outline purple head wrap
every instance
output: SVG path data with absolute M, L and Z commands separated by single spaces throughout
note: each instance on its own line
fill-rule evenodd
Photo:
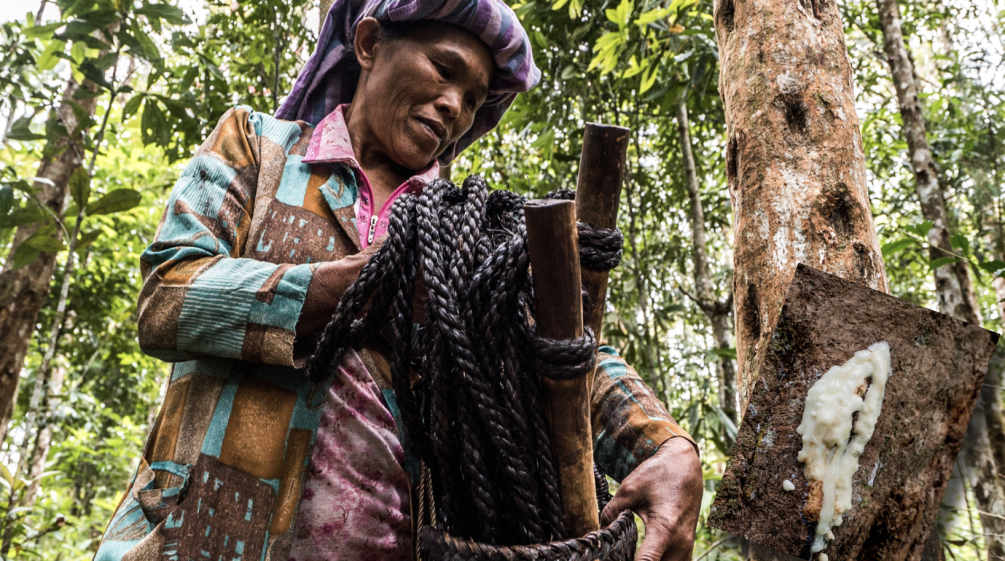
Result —
M 382 22 L 430 20 L 459 25 L 479 37 L 490 49 L 496 65 L 496 69 L 488 97 L 476 114 L 472 128 L 440 156 L 440 163 L 447 164 L 462 150 L 495 127 L 518 93 L 527 91 L 540 81 L 540 70 L 534 65 L 529 38 L 512 10 L 501 0 L 334 0 L 320 33 L 318 46 L 299 75 L 290 93 L 276 114 L 277 118 L 290 120 L 299 119 L 315 125 L 340 104 L 351 102 L 357 83 L 357 75 L 349 70 L 355 66 L 353 43 L 357 23 L 364 18 L 373 17 Z

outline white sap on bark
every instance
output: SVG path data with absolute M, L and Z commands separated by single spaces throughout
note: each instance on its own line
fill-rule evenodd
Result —
M 802 447 L 797 457 L 804 465 L 805 478 L 810 482 L 822 481 L 823 499 L 811 552 L 823 551 L 827 540 L 833 539 L 832 529 L 842 523 L 842 515 L 852 508 L 852 478 L 859 468 L 859 458 L 873 434 L 883 403 L 886 383 L 891 370 L 890 346 L 884 341 L 871 345 L 867 350 L 859 351 L 844 364 L 830 368 L 809 390 L 801 423 L 796 430 L 802 437 Z

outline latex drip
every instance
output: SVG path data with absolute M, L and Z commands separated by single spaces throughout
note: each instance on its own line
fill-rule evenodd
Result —
M 815 554 L 825 548 L 827 540 L 833 539 L 832 529 L 842 523 L 842 515 L 851 509 L 852 491 L 852 478 L 859 468 L 858 460 L 875 429 L 885 394 L 885 387 L 891 368 L 889 344 L 885 341 L 872 344 L 867 350 L 859 351 L 844 364 L 830 368 L 809 390 L 801 423 L 797 429 L 803 443 L 797 459 L 805 463 L 804 474 L 809 482 L 822 482 L 823 498 L 814 542 L 810 550 Z

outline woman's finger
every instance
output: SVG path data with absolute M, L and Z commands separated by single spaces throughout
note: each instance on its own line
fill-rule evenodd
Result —
M 618 492 L 601 512 L 601 527 L 606 527 L 612 523 L 623 510 L 630 509 L 634 506 L 625 493 Z
M 654 519 L 651 523 L 646 524 L 643 542 L 636 556 L 636 561 L 661 561 L 670 541 L 670 531 L 668 527 Z

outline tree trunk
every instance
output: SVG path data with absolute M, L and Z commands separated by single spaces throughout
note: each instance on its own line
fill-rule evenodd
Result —
M 738 2 L 734 0 L 716 0 L 715 21 L 720 57 L 720 94 L 723 101 L 728 133 L 726 171 L 734 217 L 734 289 L 741 412 L 746 408 L 761 361 L 760 350 L 766 349 L 797 263 L 802 263 L 887 293 L 888 288 L 884 266 L 870 210 L 863 149 L 855 105 L 853 74 L 847 55 L 844 32 L 836 2 L 821 0 Z M 786 558 L 756 546 L 752 552 L 754 559 Z
M 37 224 L 20 227 L 14 237 L 9 256 L 0 276 L 0 302 L 4 303 L 0 311 L 0 440 L 5 439 L 12 413 L 21 371 L 33 333 L 38 314 L 48 294 L 56 260 L 56 253 L 43 253 L 26 266 L 12 270 L 13 258 L 21 244 L 42 226 Z M 61 151 L 55 155 L 41 159 L 37 176 L 51 181 L 52 185 L 36 183 L 40 190 L 37 200 L 59 216 L 66 205 L 69 178 L 73 171 L 82 165 L 83 153 L 77 144 L 80 135 L 70 102 L 80 105 L 89 116 L 94 114 L 97 97 L 73 100 L 73 95 L 80 87 L 71 79 L 63 95 L 63 102 L 57 112 L 70 134 L 69 138 L 61 140 Z
M 65 369 L 61 366 L 54 366 L 52 371 L 48 386 L 46 406 L 32 453 L 28 462 L 28 477 L 31 482 L 26 490 L 21 502 L 21 506 L 30 506 L 34 504 L 34 499 L 40 483 L 38 479 L 44 471 L 52 441 L 53 429 L 53 416 L 59 404 L 65 378 Z
M 908 145 L 923 216 L 934 224 L 927 235 L 930 246 L 930 260 L 950 256 L 952 249 L 947 215 L 935 165 L 926 136 L 926 129 L 913 66 L 903 40 L 899 10 L 896 0 L 877 0 L 884 37 L 884 45 L 899 103 L 904 135 Z M 981 325 L 973 287 L 966 263 L 961 261 L 938 267 L 935 271 L 936 288 L 940 311 L 952 317 Z
M 329 10 L 334 1 L 335 0 L 320 0 L 318 32 L 320 33 L 321 29 L 323 26 Z
M 817 1 L 817 7 L 799 2 L 718 0 L 715 17 L 721 65 L 720 86 L 728 128 L 727 175 L 735 223 L 734 293 L 737 313 L 737 349 L 740 372 L 741 403 L 745 408 L 759 362 L 758 349 L 765 347 L 798 262 L 883 291 L 888 291 L 884 266 L 869 207 L 864 157 L 856 112 L 852 72 L 846 53 L 843 29 L 836 3 Z
M 686 104 L 683 100 L 678 106 L 677 122 L 685 174 L 685 185 L 689 195 L 695 292 L 692 298 L 708 319 L 711 325 L 716 346 L 720 349 L 730 349 L 733 345 L 729 317 L 732 312 L 731 296 L 724 301 L 717 301 L 707 263 L 706 236 L 703 206 L 690 139 L 688 113 Z M 734 360 L 725 356 L 720 356 L 717 367 L 720 406 L 734 426 L 738 424 L 736 396 L 736 370 Z M 726 437 L 727 449 L 731 448 L 733 439 Z
M 903 38 L 899 8 L 896 0 L 876 0 L 884 37 L 884 47 L 890 67 L 898 101 L 923 216 L 933 224 L 927 235 L 931 261 L 947 256 L 952 249 L 948 218 L 934 160 L 927 140 L 925 123 L 913 64 Z M 1003 430 L 1001 396 L 1000 391 L 985 386 L 963 447 L 969 469 L 977 471 L 971 477 L 988 547 L 989 558 L 1005 555 L 1005 543 L 1002 539 L 1005 529 L 1005 494 L 997 476 L 1002 465 L 996 461 L 1000 457 L 1005 458 L 1005 434 Z M 940 311 L 955 318 L 981 325 L 979 310 L 966 261 L 957 261 L 936 268 L 933 272 Z M 988 379 L 998 378 L 989 370 Z

